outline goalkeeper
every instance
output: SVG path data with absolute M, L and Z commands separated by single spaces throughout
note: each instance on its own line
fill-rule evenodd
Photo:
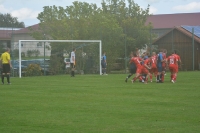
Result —
M 73 50 L 71 53 L 70 59 L 71 71 L 71 77 L 75 77 L 75 53 L 76 49 L 74 47 Z
M 106 56 L 106 52 L 104 52 L 101 58 L 101 62 L 102 70 L 102 75 L 107 75 L 106 70 L 107 65 Z

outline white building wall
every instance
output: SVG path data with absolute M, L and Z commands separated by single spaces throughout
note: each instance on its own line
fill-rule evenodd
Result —
M 30 50 L 38 50 L 40 54 L 37 56 L 43 56 L 44 54 L 44 43 L 40 42 L 22 42 L 21 47 L 21 52 L 24 52 L 26 57 L 27 55 L 27 51 Z M 15 34 L 13 35 L 12 36 L 12 49 L 15 50 L 13 49 L 17 49 L 19 48 L 18 43 L 19 45 L 19 40 L 36 40 L 29 35 L 27 34 Z M 46 42 L 45 45 L 45 56 L 50 56 L 51 54 L 51 48 L 50 44 Z

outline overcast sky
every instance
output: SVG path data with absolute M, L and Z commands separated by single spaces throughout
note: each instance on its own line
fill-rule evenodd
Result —
M 44 6 L 51 6 L 53 5 L 65 7 L 71 5 L 74 0 L 0 0 L 0 13 L 9 13 L 13 16 L 18 18 L 18 21 L 23 21 L 27 27 L 38 23 L 40 22 L 37 19 L 38 13 L 42 12 Z M 200 12 L 200 0 L 134 0 L 140 7 L 145 8 L 146 8 L 149 3 L 150 7 L 150 13 L 155 14 L 166 14 L 185 13 Z M 103 0 L 75 0 L 78 1 L 90 3 L 96 3 L 98 7 L 101 7 L 101 1 Z

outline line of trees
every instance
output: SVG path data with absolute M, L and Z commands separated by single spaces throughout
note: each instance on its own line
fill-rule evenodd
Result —
M 39 39 L 44 39 L 44 33 L 48 39 L 61 40 L 102 40 L 102 44 L 103 51 L 106 51 L 108 57 L 108 61 L 110 64 L 115 62 L 115 59 L 119 57 L 124 57 L 128 56 L 130 52 L 136 48 L 140 48 L 144 47 L 144 45 L 149 43 L 151 24 L 145 24 L 146 20 L 149 15 L 149 4 L 146 9 L 142 9 L 139 5 L 134 2 L 134 0 L 102 0 L 101 8 L 94 4 L 90 4 L 85 2 L 81 2 L 75 1 L 71 6 L 61 7 L 51 6 L 47 6 L 43 7 L 43 12 L 40 13 L 37 18 L 40 20 L 40 32 L 35 32 L 32 34 L 34 38 Z M 64 49 L 69 49 L 69 46 L 64 44 L 60 44 L 58 45 L 52 45 L 51 47 L 53 51 L 61 51 Z M 90 48 L 83 52 L 98 52 L 97 49 L 95 50 Z
M 0 27 L 4 27 L 15 28 L 24 28 L 25 26 L 24 22 L 19 22 L 17 17 L 10 16 L 12 15 L 8 13 L 4 14 L 0 13 Z

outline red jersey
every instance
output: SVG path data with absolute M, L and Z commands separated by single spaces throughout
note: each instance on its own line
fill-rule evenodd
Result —
M 176 65 L 178 65 L 178 62 L 181 60 L 179 55 L 175 54 L 172 55 L 176 57 Z
M 151 62 L 150 60 L 151 64 L 151 68 L 157 68 L 157 56 L 155 55 L 151 57 Z
M 144 61 L 144 65 L 150 66 L 150 59 L 147 59 Z
M 176 73 L 178 69 L 177 70 L 177 65 L 176 64 L 177 60 L 176 56 L 172 55 L 168 57 L 167 60 L 169 63 L 169 69 L 171 73 Z
M 162 52 L 163 60 L 166 59 L 166 55 L 167 54 L 163 53 Z
M 169 66 L 177 65 L 176 64 L 177 60 L 176 56 L 172 55 L 168 57 L 167 60 L 169 62 Z
M 164 53 L 162 53 L 163 59 L 164 60 L 166 60 L 166 54 Z M 162 63 L 162 67 L 166 67 L 166 62 L 164 61 Z
M 139 57 L 133 57 L 132 59 L 131 57 L 131 62 L 135 63 L 135 64 L 137 68 L 141 67 L 143 66 L 139 63 L 143 60 Z

